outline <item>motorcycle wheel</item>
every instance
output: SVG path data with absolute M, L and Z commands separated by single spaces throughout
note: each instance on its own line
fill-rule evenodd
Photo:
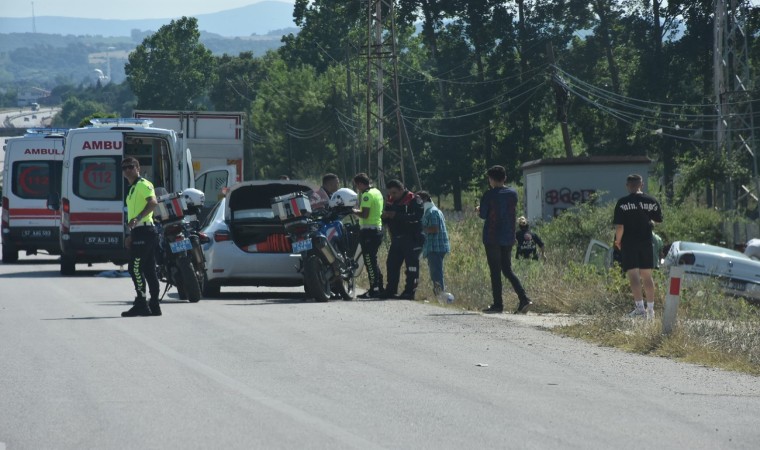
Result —
M 177 290 L 179 300 L 187 300 L 187 295 L 184 289 L 184 283 L 181 272 L 177 266 L 171 268 L 172 275 L 171 279 Z
M 304 265 L 304 281 L 307 288 L 306 292 L 307 292 L 313 296 L 317 302 L 327 302 L 331 296 L 331 292 L 329 282 L 326 278 L 324 272 L 322 262 L 317 256 L 311 255 L 306 261 Z
M 351 300 L 355 299 L 355 279 L 352 275 L 349 279 L 345 279 L 341 278 L 341 280 L 333 285 L 333 290 L 339 294 L 344 300 Z
M 201 290 L 197 280 L 193 264 L 187 256 L 182 256 L 177 260 L 177 264 L 180 274 L 181 281 L 189 302 L 194 303 L 198 302 L 201 297 Z

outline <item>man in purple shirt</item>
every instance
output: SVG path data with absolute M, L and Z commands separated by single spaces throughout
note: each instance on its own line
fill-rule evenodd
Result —
M 528 297 L 518 278 L 513 272 L 511 266 L 511 251 L 515 241 L 516 208 L 518 200 L 517 192 L 513 189 L 505 186 L 506 176 L 506 171 L 503 166 L 496 165 L 490 168 L 487 172 L 490 188 L 482 197 L 478 208 L 480 217 L 485 220 L 483 231 L 483 243 L 485 248 L 490 275 L 493 297 L 493 304 L 482 311 L 486 313 L 503 313 L 502 286 L 502 273 L 511 283 L 519 299 L 519 303 L 516 313 L 525 314 L 533 304 Z

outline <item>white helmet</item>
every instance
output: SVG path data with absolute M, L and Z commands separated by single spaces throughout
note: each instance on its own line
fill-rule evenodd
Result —
M 328 204 L 330 208 L 339 207 L 354 207 L 358 205 L 356 192 L 348 188 L 341 188 L 336 191 L 331 197 Z
M 203 207 L 205 200 L 205 193 L 197 189 L 191 188 L 187 188 L 181 192 L 182 196 L 185 200 L 188 206 Z

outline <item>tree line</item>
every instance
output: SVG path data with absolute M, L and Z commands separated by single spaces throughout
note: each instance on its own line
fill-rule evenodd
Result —
M 395 12 L 400 112 L 423 187 L 435 194 L 453 194 L 456 207 L 461 207 L 462 193 L 482 182 L 483 169 L 497 163 L 506 166 L 510 179 L 519 179 L 521 164 L 530 160 L 567 155 L 558 119 L 566 115 L 573 155 L 647 155 L 652 158 L 668 197 L 677 200 L 698 192 L 710 202 L 726 178 L 751 186 L 752 166 L 748 152 L 727 153 L 716 147 L 716 102 L 713 73 L 715 0 L 396 0 Z M 283 37 L 283 46 L 258 58 L 249 53 L 215 56 L 200 43 L 196 19 L 183 17 L 145 38 L 128 59 L 125 88 L 135 96 L 132 105 L 145 109 L 203 109 L 247 111 L 249 119 L 247 138 L 253 161 L 247 176 L 268 177 L 287 172 L 291 177 L 317 177 L 328 170 L 350 178 L 353 168 L 365 168 L 373 155 L 366 153 L 367 3 L 336 0 L 296 0 L 293 15 L 300 32 Z M 757 115 L 760 7 L 747 4 L 745 29 L 751 75 L 746 103 Z M 105 112 L 120 111 L 123 105 L 113 105 Z M 400 176 L 396 168 L 389 175 Z

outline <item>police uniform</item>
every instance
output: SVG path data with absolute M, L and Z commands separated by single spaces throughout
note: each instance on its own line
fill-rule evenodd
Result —
M 138 299 L 146 299 L 146 284 L 150 295 L 151 305 L 158 305 L 159 289 L 159 283 L 156 271 L 155 250 L 158 242 L 156 230 L 153 223 L 152 212 L 143 217 L 138 216 L 146 206 L 150 197 L 155 197 L 155 191 L 152 183 L 144 178 L 140 177 L 130 186 L 126 200 L 128 217 L 128 223 L 137 218 L 138 223 L 130 232 L 131 241 L 130 252 L 129 272 L 132 277 Z
M 361 193 L 360 198 L 359 210 L 369 209 L 369 215 L 365 218 L 359 218 L 360 232 L 360 239 L 364 261 L 369 279 L 370 289 L 362 298 L 370 298 L 380 292 L 383 286 L 383 276 L 378 265 L 377 258 L 377 254 L 383 238 L 382 221 L 381 217 L 384 202 L 382 194 L 377 188 L 371 187 L 369 189 Z
M 419 197 L 406 189 L 400 199 L 396 201 L 389 201 L 386 205 L 386 211 L 395 213 L 392 218 L 386 220 L 391 237 L 391 243 L 387 258 L 387 285 L 384 293 L 385 297 L 395 296 L 400 280 L 400 270 L 403 263 L 406 267 L 406 282 L 404 290 L 401 295 L 402 298 L 413 299 L 418 283 L 420 257 L 425 240 L 421 222 L 424 212 L 423 202 Z

